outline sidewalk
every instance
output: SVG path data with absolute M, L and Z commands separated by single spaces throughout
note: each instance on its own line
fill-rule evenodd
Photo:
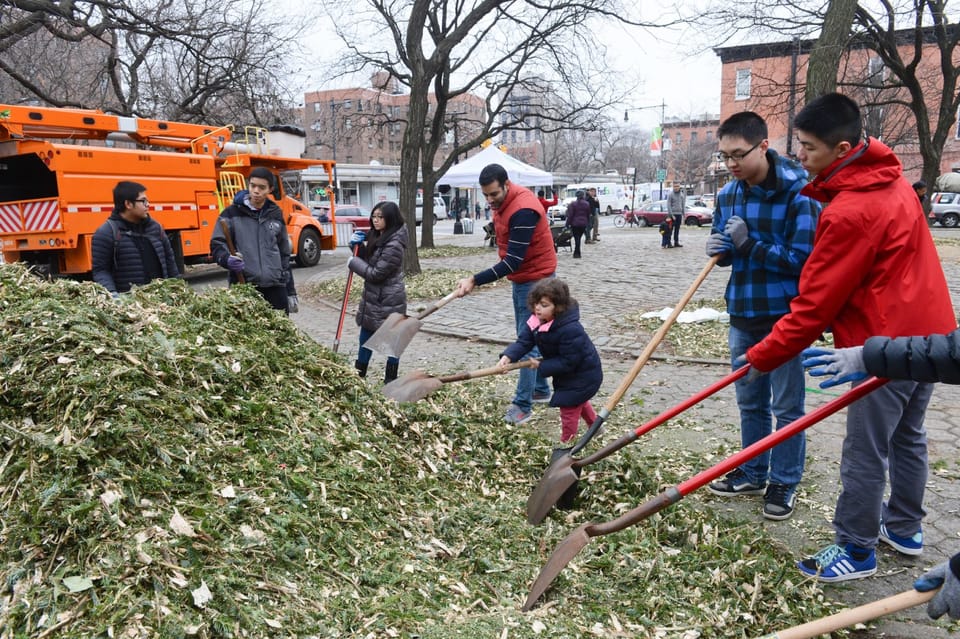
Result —
M 613 228 L 611 218 L 603 218 L 600 243 L 583 246 L 583 260 L 573 260 L 570 251 L 560 251 L 557 275 L 566 280 L 581 306 L 582 322 L 601 352 L 606 380 L 595 402 L 599 407 L 616 389 L 650 339 L 648 332 L 624 333 L 615 328 L 615 320 L 625 312 L 652 311 L 674 305 L 707 262 L 703 249 L 709 228 L 682 228 L 683 249 L 661 250 L 656 229 Z M 823 587 L 830 595 L 856 606 L 911 589 L 914 577 L 960 550 L 960 474 L 956 445 L 960 438 L 960 387 L 938 384 L 927 414 L 930 466 L 924 526 L 924 554 L 917 558 L 904 557 L 882 545 L 878 550 L 878 571 L 875 577 Z M 449 372 L 491 366 L 503 346 L 515 337 L 510 287 L 481 288 L 432 314 L 404 354 L 400 374 L 417 367 L 433 372 Z M 784 542 L 784 561 L 794 562 L 832 542 L 832 512 L 839 489 L 839 460 L 845 420 L 842 412 L 808 429 L 807 466 L 794 517 L 781 523 L 762 519 L 758 499 L 723 500 L 700 490 L 702 502 L 756 522 Z M 728 364 L 714 360 L 680 360 L 655 356 L 645 367 L 608 422 L 606 439 L 612 439 L 640 422 L 630 421 L 630 409 L 648 416 L 676 404 L 729 372 Z M 728 388 L 688 411 L 684 416 L 703 427 L 684 431 L 667 425 L 644 437 L 643 444 L 654 448 L 685 447 L 711 454 L 720 442 L 739 450 L 739 428 L 733 388 Z M 879 620 L 875 629 L 855 635 L 859 637 L 941 638 L 949 635 L 928 619 L 923 606 Z M 333 304 L 302 304 L 300 314 L 292 316 L 301 328 L 322 343 L 332 345 L 340 310 Z M 939 247 L 955 307 L 960 303 L 960 248 L 952 243 Z M 421 266 L 481 270 L 497 261 L 494 249 L 475 257 L 421 260 Z M 452 222 L 444 221 L 436 229 L 436 245 L 482 246 L 483 234 L 451 235 Z M 693 298 L 722 300 L 729 271 L 716 267 Z M 349 251 L 342 249 L 323 255 L 322 262 L 330 267 L 316 278 L 342 276 Z M 358 333 L 352 314 L 348 314 L 339 352 L 351 358 L 356 354 Z M 840 392 L 823 392 L 808 378 L 807 406 L 809 411 Z M 381 375 L 383 358 L 375 353 L 370 375 Z M 952 238 L 957 232 L 937 229 L 933 236 Z M 513 384 L 503 387 L 504 406 L 509 402 Z M 624 497 L 639 504 L 644 495 Z M 720 459 L 705 458 L 704 469 Z M 413 303 L 409 312 L 417 312 L 419 303 Z M 557 426 L 551 414 L 549 428 Z

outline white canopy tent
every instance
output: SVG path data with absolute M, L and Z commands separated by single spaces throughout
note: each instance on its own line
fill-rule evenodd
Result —
M 453 166 L 437 181 L 437 185 L 445 185 L 464 188 L 479 188 L 479 175 L 482 169 L 489 164 L 496 163 L 504 167 L 511 182 L 527 187 L 540 186 L 550 186 L 554 183 L 552 174 L 522 162 L 503 152 L 494 146 L 490 145 L 478 153 Z

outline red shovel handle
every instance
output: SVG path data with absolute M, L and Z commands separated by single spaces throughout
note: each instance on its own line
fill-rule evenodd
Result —
M 749 372 L 751 365 L 747 364 L 736 370 L 677 405 L 666 410 L 650 420 L 605 446 L 591 455 L 575 462 L 573 467 L 583 467 L 601 460 L 628 445 L 643 435 L 704 400 L 743 377 Z
M 668 489 L 656 497 L 609 522 L 588 525 L 586 529 L 590 537 L 608 534 L 622 530 L 639 522 L 669 505 L 673 504 L 695 490 L 731 471 L 743 463 L 752 459 L 865 396 L 888 381 L 887 379 L 872 377 L 866 381 L 791 423 L 783 427 L 719 463 L 674 487 Z

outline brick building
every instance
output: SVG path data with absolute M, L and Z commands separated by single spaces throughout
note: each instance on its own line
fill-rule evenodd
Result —
M 410 96 L 402 92 L 399 82 L 379 72 L 371 78 L 371 86 L 310 92 L 304 95 L 304 128 L 307 133 L 305 157 L 331 159 L 348 164 L 367 164 L 374 162 L 384 165 L 399 165 Z M 485 118 L 485 105 L 482 99 L 470 94 L 454 99 L 447 107 L 449 124 L 440 147 L 440 153 L 450 153 L 457 142 L 479 129 Z M 435 102 L 431 97 L 431 114 Z
M 721 83 L 721 121 L 738 111 L 753 110 L 768 120 L 770 146 L 780 153 L 796 153 L 795 134 L 792 127 L 793 115 L 803 107 L 808 58 L 815 41 L 796 39 L 790 41 L 715 48 L 722 62 Z M 838 68 L 838 90 L 857 101 L 863 110 L 866 132 L 893 148 L 903 163 L 905 176 L 911 181 L 921 178 L 922 163 L 918 149 L 916 120 L 912 111 L 896 101 L 908 99 L 906 90 L 889 86 L 889 74 L 878 54 L 855 40 L 848 47 Z M 939 49 L 931 31 L 926 31 L 922 46 L 923 53 L 916 71 L 929 107 L 934 117 L 939 106 L 936 97 L 942 89 L 942 77 L 939 67 Z M 960 168 L 960 144 L 956 121 L 944 147 L 940 168 L 941 173 Z M 902 59 L 911 60 L 916 32 L 911 29 L 897 32 Z
M 666 183 L 671 185 L 678 180 L 689 193 L 715 193 L 717 186 L 717 166 L 715 161 L 716 145 L 715 133 L 721 121 L 714 113 L 705 115 L 685 119 L 667 118 L 662 126 L 665 151 L 660 166 L 666 170 Z

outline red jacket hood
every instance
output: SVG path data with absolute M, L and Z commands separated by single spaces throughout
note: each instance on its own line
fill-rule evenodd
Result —
M 856 146 L 845 156 L 839 159 L 822 171 L 808 184 L 801 190 L 802 194 L 822 202 L 830 202 L 840 191 L 867 191 L 884 187 L 902 175 L 902 164 L 891 149 L 875 138 L 870 138 Z M 857 171 L 844 171 L 843 169 L 855 161 L 857 164 Z

